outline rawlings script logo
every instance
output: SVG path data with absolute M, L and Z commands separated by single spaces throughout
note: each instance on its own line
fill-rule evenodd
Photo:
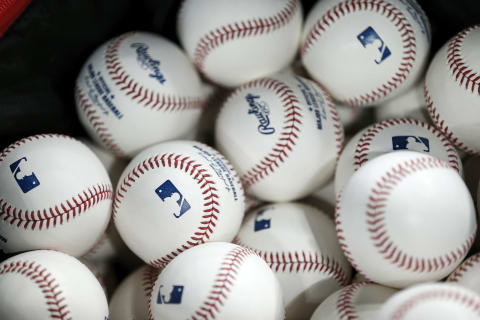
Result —
M 270 127 L 270 121 L 269 117 L 270 111 L 266 103 L 265 102 L 255 101 L 255 99 L 260 99 L 260 96 L 255 96 L 249 93 L 245 98 L 249 105 L 248 114 L 254 114 L 259 121 L 258 130 L 262 134 L 267 134 L 265 135 L 273 134 L 276 130 L 272 127 Z
M 154 59 L 149 55 L 147 51 L 149 47 L 143 43 L 132 43 L 131 47 L 136 49 L 137 57 L 137 61 L 142 69 L 153 71 L 148 75 L 151 77 L 158 80 L 162 85 L 166 80 L 164 76 L 160 71 L 159 67 L 160 61 Z

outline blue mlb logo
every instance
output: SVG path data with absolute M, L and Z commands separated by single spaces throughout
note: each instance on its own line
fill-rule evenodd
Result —
M 371 26 L 370 26 L 359 34 L 357 38 L 363 46 L 365 48 L 372 52 L 373 57 L 376 64 L 379 64 L 389 57 L 391 53 L 390 49 L 386 46 L 384 42 L 381 38 Z
M 392 139 L 392 144 L 393 150 L 408 150 L 422 152 L 430 152 L 429 141 L 426 137 L 408 136 L 393 136 Z
M 184 289 L 184 285 L 174 285 L 173 284 L 172 289 L 170 292 L 169 299 L 167 300 L 162 292 L 163 285 L 160 285 L 157 300 L 157 304 L 181 304 L 182 297 Z
M 271 227 L 271 219 L 259 219 L 259 217 L 263 215 L 266 210 L 264 209 L 258 212 L 256 216 L 254 226 L 254 230 L 255 232 L 263 230 L 268 229 Z
M 179 218 L 191 208 L 190 204 L 184 198 L 182 194 L 175 186 L 170 180 L 166 180 L 165 182 L 158 187 L 155 191 L 162 201 L 168 205 L 173 212 L 170 212 L 177 218 Z
M 23 193 L 26 193 L 40 185 L 40 183 L 35 174 L 29 167 L 26 156 L 16 161 L 10 165 L 10 169 L 12 173 L 14 178 L 21 189 Z

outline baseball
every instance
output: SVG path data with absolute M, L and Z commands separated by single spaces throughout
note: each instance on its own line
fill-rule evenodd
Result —
M 102 45 L 88 58 L 77 79 L 75 91 L 75 99 L 80 120 L 92 139 L 118 156 L 133 156 L 143 149 L 158 142 L 186 137 L 198 122 L 203 104 L 203 97 L 200 79 L 188 58 L 175 44 L 159 36 L 143 32 L 129 32 L 113 39 Z
M 341 289 L 328 297 L 315 311 L 310 320 L 370 320 L 375 319 L 375 317 L 385 301 L 398 291 L 392 288 L 385 287 L 380 285 L 368 282 L 361 282 L 352 284 Z
M 281 290 L 277 279 L 266 263 L 251 250 L 231 243 L 214 242 L 197 246 L 182 253 L 166 266 L 155 282 L 149 304 L 151 319 L 156 320 L 200 319 L 215 319 L 220 320 L 245 319 L 279 320 L 284 319 L 284 313 Z
M 429 113 L 434 123 L 445 135 L 450 141 L 463 151 L 471 154 L 480 152 L 480 142 L 478 138 L 480 131 L 478 124 L 480 113 L 478 109 L 480 102 L 480 63 L 477 54 L 479 50 L 480 24 L 466 29 L 459 33 L 446 43 L 436 54 L 428 69 L 425 82 L 425 96 Z
M 419 152 L 431 155 L 444 161 L 454 168 L 457 172 L 462 173 L 462 163 L 458 154 L 455 149 L 442 133 L 433 126 L 417 120 L 416 119 L 396 119 L 386 120 L 372 125 L 357 133 L 347 144 L 341 154 L 336 168 L 335 179 L 335 191 L 337 195 L 347 182 L 353 173 L 370 160 L 380 155 L 395 151 L 406 150 Z
M 159 268 L 168 263 L 181 252 L 194 246 L 209 241 L 231 241 L 239 230 L 244 213 L 244 195 L 239 179 L 225 158 L 215 150 L 201 143 L 192 141 L 175 141 L 162 143 L 144 150 L 132 160 L 123 173 L 116 192 L 113 208 L 114 222 L 122 238 L 130 249 L 148 264 Z
M 387 286 L 401 288 L 420 282 L 437 281 L 448 275 L 460 264 L 470 248 L 475 237 L 477 227 L 475 210 L 472 198 L 460 175 L 448 163 L 428 155 L 417 152 L 399 151 L 383 155 L 367 162 L 352 176 L 339 195 L 336 216 L 337 235 L 343 251 L 353 267 L 371 281 Z
M 479 294 L 480 294 L 480 253 L 476 253 L 467 259 L 448 277 L 446 281 L 450 283 L 454 283 L 472 290 Z
M 251 0 L 236 1 L 232 0 L 185 0 L 179 12 L 177 28 L 179 39 L 190 58 L 198 69 L 210 80 L 222 86 L 233 87 L 282 70 L 292 62 L 297 52 L 303 23 L 301 5 L 299 0 L 265 0 L 261 1 Z
M 286 311 L 286 319 L 308 319 L 318 305 L 332 293 L 349 283 L 351 272 L 351 267 L 343 255 L 336 236 L 334 223 L 326 214 L 311 206 L 298 203 L 279 203 L 260 207 L 247 216 L 234 242 L 244 247 L 251 249 L 264 259 L 274 272 L 281 285 Z
M 375 319 L 378 320 L 409 320 L 428 319 L 449 320 L 453 319 L 472 320 L 476 320 L 480 319 L 480 296 L 471 290 L 461 287 L 457 285 L 441 283 L 431 283 L 414 286 L 406 289 L 392 296 L 383 306 Z
M 319 0 L 306 18 L 300 50 L 303 64 L 311 76 L 328 90 L 336 100 L 354 106 L 374 105 L 393 97 L 405 90 L 419 79 L 426 66 L 430 44 L 430 27 L 427 17 L 415 0 Z
M 343 129 L 334 106 L 326 92 L 311 80 L 282 74 L 256 80 L 242 86 L 232 93 L 225 103 L 217 118 L 215 138 L 218 148 L 232 163 L 239 174 L 247 193 L 266 201 L 289 201 L 304 197 L 328 182 L 333 174 L 336 162 L 343 144 Z
M 20 254 L 12 257 L 0 263 L 0 286 L 2 290 L 0 297 L 0 319 L 5 320 L 34 319 L 89 319 L 108 320 L 109 311 L 106 296 L 99 282 L 89 269 L 77 259 L 60 252 L 45 250 L 39 250 Z
M 77 257 L 82 256 L 98 241 L 106 229 L 111 216 L 112 188 L 108 174 L 98 158 L 82 143 L 68 136 L 49 134 L 27 137 L 12 144 L 2 151 L 0 155 L 0 221 L 0 248 L 7 253 L 12 253 L 36 249 L 50 249 L 64 252 Z
M 115 320 L 144 320 L 149 319 L 148 307 L 150 296 L 152 292 L 154 284 L 160 271 L 161 270 L 145 265 L 135 271 L 122 281 L 115 291 L 109 303 L 110 319 Z

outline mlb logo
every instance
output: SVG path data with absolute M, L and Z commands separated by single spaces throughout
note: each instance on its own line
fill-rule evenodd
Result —
M 269 229 L 271 226 L 271 219 L 259 219 L 259 216 L 263 215 L 266 210 L 264 209 L 265 210 L 260 210 L 257 214 L 254 225 L 254 232 L 260 231 L 262 230 Z
M 21 189 L 23 193 L 26 193 L 40 185 L 40 183 L 33 171 L 29 167 L 26 157 L 23 157 L 10 165 L 10 169 L 12 173 L 15 180 Z
M 162 293 L 162 291 L 163 285 L 160 285 L 157 300 L 157 304 L 181 304 L 182 297 L 184 289 L 184 285 L 173 285 L 172 287 L 172 291 L 171 289 L 168 301 Z
M 359 34 L 356 38 L 361 42 L 362 46 L 371 52 L 373 57 L 376 64 L 379 64 L 389 57 L 391 53 L 390 49 L 386 46 L 384 42 L 381 38 L 371 26 L 370 26 Z
M 188 211 L 191 207 L 187 201 L 182 194 L 175 186 L 170 180 L 166 180 L 165 182 L 158 187 L 155 191 L 156 193 L 164 203 L 168 204 L 172 211 L 171 213 L 177 218 L 179 218 Z
M 429 141 L 427 138 L 418 136 L 392 136 L 392 142 L 393 150 L 408 150 L 422 152 L 430 152 Z

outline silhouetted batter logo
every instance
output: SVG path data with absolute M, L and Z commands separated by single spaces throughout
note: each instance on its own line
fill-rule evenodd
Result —
M 40 185 L 40 183 L 35 174 L 30 167 L 26 157 L 23 157 L 10 165 L 10 169 L 17 183 L 23 192 L 26 193 Z
M 392 142 L 393 150 L 408 150 L 422 152 L 430 152 L 429 141 L 427 138 L 418 136 L 392 136 Z
M 263 230 L 268 229 L 271 227 L 271 219 L 262 219 L 262 217 L 266 209 L 261 209 L 257 214 L 255 219 L 254 230 L 255 232 Z
M 365 48 L 371 53 L 374 59 L 375 63 L 379 64 L 389 57 L 391 53 L 390 49 L 386 46 L 384 42 L 381 38 L 371 26 L 370 26 L 359 34 L 357 38 L 363 46 Z
M 157 304 L 181 304 L 182 297 L 184 289 L 184 285 L 173 285 L 172 289 L 169 296 L 167 301 L 165 296 L 162 292 L 163 285 L 160 285 L 157 300 Z
M 180 192 L 170 180 L 166 180 L 165 182 L 158 187 L 155 191 L 162 201 L 166 204 L 173 215 L 177 218 L 179 218 L 188 211 L 191 207 L 190 205 Z

